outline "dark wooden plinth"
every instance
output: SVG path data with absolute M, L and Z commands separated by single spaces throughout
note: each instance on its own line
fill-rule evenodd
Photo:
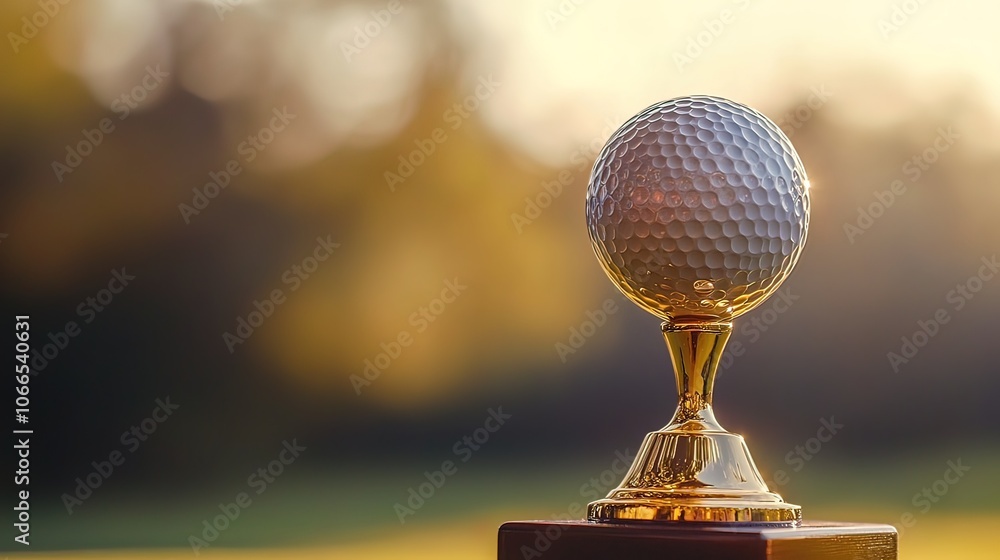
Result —
M 753 527 L 730 525 L 642 522 L 616 524 L 579 521 L 524 521 L 503 523 L 499 531 L 498 560 L 653 560 L 690 559 L 743 560 L 897 560 L 897 532 L 890 525 L 805 522 L 797 528 Z

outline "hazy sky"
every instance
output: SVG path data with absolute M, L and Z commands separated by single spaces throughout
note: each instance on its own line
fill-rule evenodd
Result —
M 562 167 L 581 146 L 606 140 L 610 127 L 658 100 L 697 93 L 717 94 L 753 105 L 767 113 L 824 86 L 843 102 L 830 105 L 839 118 L 884 121 L 911 106 L 904 101 L 925 101 L 956 82 L 980 89 L 991 103 L 1000 103 L 1000 37 L 995 31 L 1000 4 L 985 1 L 853 0 L 806 2 L 799 0 L 734 0 L 684 1 L 538 0 L 413 2 L 323 3 L 246 0 L 221 11 L 210 0 L 89 0 L 59 16 L 46 34 L 51 53 L 60 64 L 81 76 L 96 100 L 107 105 L 144 75 L 149 64 L 178 69 L 170 81 L 214 103 L 249 96 L 267 100 L 291 82 L 300 93 L 299 107 L 311 114 L 307 125 L 281 139 L 271 155 L 290 166 L 321 158 L 346 142 L 373 145 L 393 137 L 411 118 L 423 68 L 450 60 L 436 28 L 425 26 L 437 6 L 445 6 L 444 16 L 458 36 L 467 62 L 464 89 L 472 92 L 480 79 L 489 78 L 501 84 L 476 110 L 492 127 L 537 159 Z M 845 74 L 845 68 L 867 69 L 874 75 L 898 78 L 898 91 L 866 91 L 864 74 Z M 376 25 L 373 12 L 386 13 L 391 4 L 395 11 Z M 167 89 L 162 87 L 143 107 L 151 107 Z M 261 117 L 271 109 L 261 102 Z
M 452 2 L 473 13 L 498 39 L 500 70 L 492 57 L 486 57 L 472 73 L 493 71 L 508 84 L 483 111 L 496 127 L 530 145 L 555 163 L 565 163 L 566 147 L 600 135 L 604 118 L 620 121 L 656 100 L 695 93 L 717 93 L 765 109 L 779 107 L 815 87 L 824 86 L 839 92 L 862 89 L 864 84 L 842 84 L 844 63 L 896 70 L 901 80 L 900 92 L 915 100 L 935 95 L 943 85 L 973 78 L 992 101 L 1000 98 L 1000 39 L 994 24 L 1000 17 L 1000 4 L 983 1 L 942 2 L 847 0 L 832 2 L 804 2 L 800 0 L 718 0 L 695 2 L 642 0 L 629 2 L 553 0 L 505 2 Z M 872 114 L 854 115 L 865 119 L 878 118 L 880 110 L 891 111 L 894 104 L 877 103 Z M 580 114 L 575 120 L 564 118 L 574 112 Z

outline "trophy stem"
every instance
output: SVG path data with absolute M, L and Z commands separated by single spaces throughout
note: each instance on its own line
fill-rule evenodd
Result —
M 678 407 L 670 423 L 665 427 L 663 431 L 725 432 L 715 418 L 712 408 L 713 389 L 719 363 L 725 347 L 732 332 L 732 322 L 692 324 L 683 324 L 664 322 L 661 327 L 669 351 L 675 374 L 678 396 Z
M 604 499 L 589 503 L 588 518 L 597 521 L 679 521 L 795 525 L 802 519 L 799 506 L 784 502 L 780 496 L 770 491 L 758 470 L 742 437 L 724 430 L 716 420 L 712 408 L 714 381 L 723 350 L 732 332 L 732 322 L 694 323 L 667 322 L 661 326 L 672 359 L 677 385 L 678 407 L 670 423 L 661 430 L 648 434 L 621 484 Z

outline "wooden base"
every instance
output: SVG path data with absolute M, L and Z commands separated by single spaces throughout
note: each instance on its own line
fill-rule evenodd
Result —
M 499 530 L 498 560 L 613 560 L 652 559 L 661 560 L 706 558 L 720 560 L 897 560 L 897 534 L 895 528 L 888 525 L 821 522 L 806 522 L 795 528 L 680 522 L 648 522 L 614 523 L 578 521 L 523 521 L 504 523 Z

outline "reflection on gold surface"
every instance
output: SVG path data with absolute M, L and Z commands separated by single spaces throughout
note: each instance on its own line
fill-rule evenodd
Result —
M 717 323 L 676 325 L 664 323 L 662 327 L 672 360 L 677 381 L 679 404 L 671 422 L 661 430 L 648 434 L 623 482 L 604 499 L 591 503 L 588 509 L 589 518 L 599 520 L 696 521 L 775 523 L 797 524 L 801 519 L 800 506 L 784 503 L 779 495 L 770 492 L 759 472 L 742 437 L 725 431 L 716 421 L 712 408 L 712 393 L 719 360 L 732 330 L 732 323 Z

